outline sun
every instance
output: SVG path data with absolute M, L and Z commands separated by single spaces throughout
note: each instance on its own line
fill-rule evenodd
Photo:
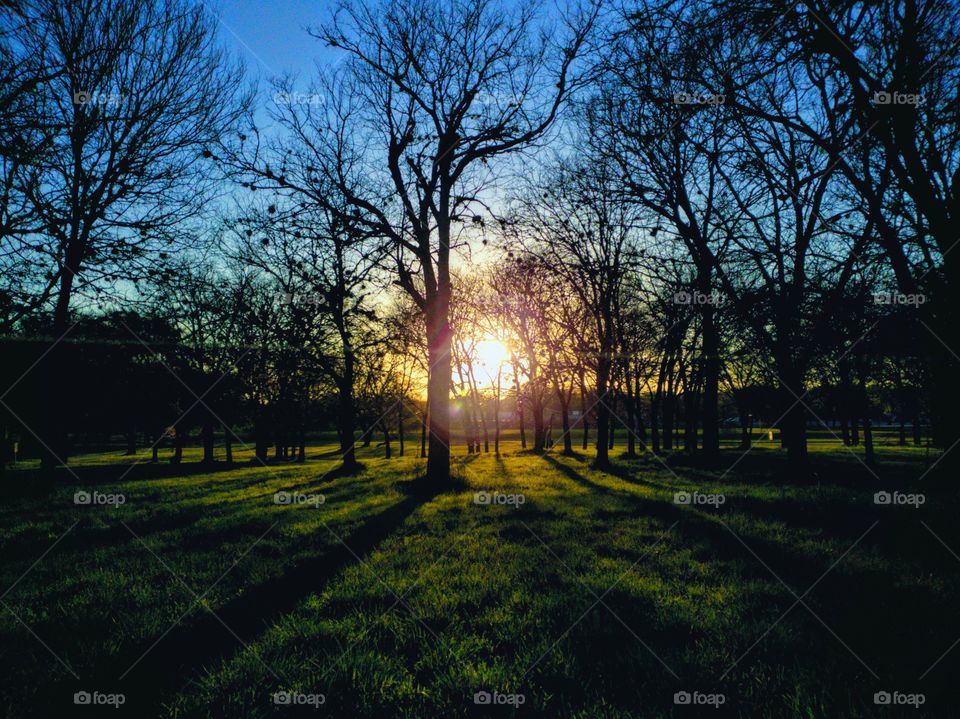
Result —
M 476 361 L 484 370 L 495 374 L 500 366 L 508 359 L 509 355 L 508 351 L 502 342 L 494 338 L 487 338 L 477 343 L 475 350 L 475 357 Z

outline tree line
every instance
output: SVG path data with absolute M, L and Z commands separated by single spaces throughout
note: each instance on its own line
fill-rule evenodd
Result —
M 952 220 L 959 211 L 957 12 L 944 0 L 878 4 L 666 2 L 573 5 L 562 11 L 493 0 L 341 2 L 308 30 L 338 58 L 308 78 L 280 76 L 258 93 L 216 41 L 216 20 L 201 6 L 184 1 L 113 2 L 22 1 L 2 8 L 0 155 L 3 170 L 0 322 L 12 349 L 11 382 L 42 355 L 37 336 L 58 341 L 38 368 L 39 386 L 4 399 L 8 428 L 33 435 L 48 466 L 65 461 L 80 414 L 69 410 L 100 373 L 88 363 L 64 359 L 84 341 L 118 341 L 127 375 L 156 388 L 184 378 L 182 388 L 111 415 L 159 440 L 198 426 L 209 462 L 216 424 L 229 444 L 252 436 L 257 458 L 304 458 L 306 434 L 334 416 L 345 472 L 359 469 L 354 446 L 378 432 L 387 451 L 416 425 L 429 481 L 447 481 L 455 428 L 471 451 L 498 450 L 503 409 L 534 451 L 592 449 L 596 466 L 607 467 L 618 432 L 630 453 L 684 448 L 715 459 L 731 413 L 748 448 L 754 421 L 775 425 L 793 466 L 806 466 L 809 424 L 820 424 L 846 444 L 864 443 L 865 463 L 874 464 L 872 424 L 883 414 L 898 422 L 901 442 L 918 441 L 929 423 L 934 444 L 948 451 L 957 439 L 957 330 Z M 494 368 L 483 366 L 482 342 L 495 342 L 509 354 Z

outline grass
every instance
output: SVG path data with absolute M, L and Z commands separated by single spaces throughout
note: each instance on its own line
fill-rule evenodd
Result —
M 412 456 L 385 460 L 376 446 L 360 451 L 364 474 L 331 478 L 336 461 L 327 445 L 311 448 L 307 464 L 244 465 L 179 476 L 156 476 L 141 466 L 120 479 L 125 458 L 113 453 L 79 457 L 74 461 L 82 489 L 125 496 L 120 507 L 74 505 L 78 482 L 38 483 L 29 465 L 10 473 L 0 517 L 0 663 L 4 717 L 73 715 L 73 692 L 124 693 L 123 715 L 174 717 L 263 717 L 300 711 L 340 717 L 460 717 L 520 714 L 561 717 L 656 717 L 695 715 L 704 708 L 674 705 L 676 691 L 724 695 L 721 716 L 796 717 L 948 716 L 960 651 L 944 654 L 960 634 L 955 608 L 960 566 L 956 497 L 915 483 L 930 461 L 925 452 L 878 441 L 880 483 L 848 450 L 825 440 L 811 443 L 820 484 L 795 485 L 781 480 L 787 469 L 781 450 L 760 445 L 727 472 L 739 454 L 728 451 L 720 469 L 700 466 L 682 456 L 617 458 L 614 473 L 594 472 L 586 458 L 524 452 L 511 439 L 502 456 L 461 457 L 454 487 L 427 495 L 406 489 L 423 464 Z M 872 495 L 880 487 L 929 493 L 922 508 L 875 506 Z M 875 706 L 875 691 L 925 694 L 922 708 Z M 274 692 L 323 695 L 322 708 L 276 706 Z M 473 694 L 484 691 L 524 697 L 521 707 L 476 705 Z M 674 504 L 680 491 L 723 494 L 722 506 Z M 323 495 L 323 504 L 274 504 L 278 490 Z M 523 504 L 475 504 L 475 492 L 523 495 Z

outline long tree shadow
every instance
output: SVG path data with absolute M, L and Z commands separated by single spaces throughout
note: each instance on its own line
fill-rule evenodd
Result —
M 230 510 L 216 508 L 223 503 L 208 501 L 214 497 L 238 493 L 256 487 L 264 486 L 273 479 L 269 474 L 235 477 L 186 484 L 171 497 L 166 497 L 162 488 L 154 488 L 148 482 L 138 485 L 136 501 L 139 505 L 150 504 L 154 509 L 146 516 L 136 516 L 124 520 L 137 537 L 145 537 L 155 533 L 186 529 L 199 522 L 228 514 Z M 59 544 L 62 551 L 114 546 L 131 540 L 131 532 L 125 525 L 113 522 L 88 526 L 84 521 L 77 530 L 65 536 Z M 27 510 L 37 521 L 48 515 L 56 517 L 61 511 L 48 486 L 34 489 L 39 501 L 27 508 L 20 504 L 0 510 L 0 520 L 7 520 Z M 32 532 L 19 535 L 14 539 L 7 539 L 2 546 L 6 561 L 33 556 L 37 540 L 46 537 L 46 530 L 40 520 Z M 316 478 L 285 485 L 283 489 L 294 490 L 316 485 Z M 110 488 L 129 496 L 128 485 L 125 481 Z M 77 518 L 84 519 L 85 512 L 78 511 Z M 257 500 L 257 496 L 251 495 L 244 500 Z M 263 494 L 272 494 L 274 490 L 267 490 Z M 106 489 L 102 481 L 100 487 Z
M 902 522 L 882 522 L 863 539 L 862 535 L 877 518 L 852 505 L 853 515 L 841 532 L 806 532 L 809 537 L 786 541 L 756 502 L 721 514 L 693 507 L 678 507 L 601 484 L 552 458 L 543 458 L 574 483 L 617 499 L 622 508 L 606 509 L 605 518 L 613 523 L 625 522 L 641 513 L 661 519 L 671 512 L 682 520 L 677 530 L 682 542 L 693 558 L 714 565 L 718 562 L 738 576 L 743 587 L 769 586 L 767 602 L 776 594 L 779 611 L 794 612 L 786 621 L 810 626 L 812 631 L 822 631 L 822 645 L 844 653 L 847 640 L 857 647 L 846 651 L 861 653 L 886 681 L 891 676 L 908 687 L 945 647 L 936 634 L 944 629 L 951 638 L 960 630 L 954 612 L 935 582 L 920 581 L 935 566 L 950 565 L 947 551 L 936 560 L 919 563 L 910 560 L 937 549 L 935 541 L 917 527 L 906 537 Z M 904 626 L 902 616 L 912 612 L 937 618 L 936 625 L 922 637 Z M 768 648 L 774 660 L 786 662 L 799 644 L 775 643 Z M 950 681 L 931 677 L 926 686 L 930 695 L 947 696 Z M 908 541 L 915 545 L 911 557 L 891 555 L 883 548 Z M 859 657 L 850 656 L 851 672 L 861 672 Z M 845 554 L 861 538 L 853 557 Z M 855 556 L 864 552 L 870 555 L 859 562 Z M 742 650 L 747 651 L 754 640 L 748 639 Z M 634 612 L 626 605 L 624 617 Z M 804 598 L 803 605 L 796 601 L 797 595 Z M 758 507 L 760 516 L 750 516 Z
M 114 655 L 107 664 L 98 667 L 93 677 L 84 677 L 83 688 L 75 681 L 63 682 L 62 691 L 52 691 L 47 694 L 51 706 L 38 708 L 41 715 L 60 701 L 65 693 L 91 686 L 114 687 L 128 697 L 127 710 L 144 715 L 170 692 L 191 681 L 202 668 L 216 663 L 242 648 L 261 634 L 276 618 L 293 609 L 310 594 L 319 591 L 345 566 L 360 561 L 400 527 L 420 507 L 439 493 L 431 495 L 420 493 L 411 495 L 367 520 L 361 528 L 344 537 L 337 537 L 331 530 L 328 537 L 317 537 L 318 544 L 333 542 L 333 547 L 298 563 L 281 575 L 251 587 L 240 596 L 213 610 L 195 603 L 181 622 L 166 633 L 143 642 L 141 646 Z M 270 525 L 264 524 L 256 534 L 265 533 Z M 129 670 L 124 679 L 118 678 Z

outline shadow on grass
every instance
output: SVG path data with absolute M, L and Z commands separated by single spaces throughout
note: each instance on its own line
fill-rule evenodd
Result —
M 931 576 L 931 570 L 951 571 L 951 559 L 945 551 L 936 556 L 936 539 L 926 535 L 914 517 L 879 518 L 873 506 L 845 505 L 833 508 L 828 535 L 813 525 L 805 537 L 787 536 L 773 524 L 802 513 L 798 502 L 736 499 L 721 511 L 671 505 L 669 500 L 651 500 L 602 484 L 549 456 L 543 459 L 576 484 L 620 501 L 616 507 L 604 510 L 601 519 L 614 525 L 630 521 L 641 514 L 662 520 L 671 517 L 681 520 L 675 531 L 693 559 L 735 574 L 744 587 L 768 586 L 766 604 L 774 600 L 791 625 L 822 633 L 822 644 L 848 657 L 851 674 L 870 681 L 869 672 L 877 671 L 884 680 L 894 677 L 905 686 L 913 686 L 919 674 L 949 645 L 935 636 L 942 629 L 952 638 L 960 629 L 949 600 L 932 582 L 913 582 L 911 577 Z M 800 634 L 789 634 L 789 641 L 768 639 L 758 652 L 786 663 L 803 644 Z M 903 616 L 930 614 L 942 618 L 936 628 L 921 639 L 904 626 Z M 938 679 L 931 677 L 926 686 L 930 695 L 947 695 L 950 672 L 945 670 Z M 763 638 L 740 637 L 744 653 Z M 822 519 L 829 505 L 812 505 Z M 627 607 L 623 616 L 644 620 Z M 876 522 L 869 535 L 860 537 Z
M 412 513 L 438 493 L 421 490 L 370 518 L 358 529 L 345 537 L 336 536 L 331 530 L 318 540 L 331 540 L 332 548 L 298 563 L 280 576 L 250 587 L 243 594 L 213 611 L 204 611 L 194 602 L 185 618 L 168 632 L 114 657 L 107 664 L 98 667 L 94 677 L 84 677 L 84 686 L 110 686 L 135 699 L 139 709 L 156 706 L 167 693 L 193 680 L 199 670 L 214 664 L 238 651 L 261 634 L 275 619 L 292 610 L 307 596 L 320 590 L 345 566 L 360 561 L 399 528 Z M 253 531 L 259 536 L 268 532 L 270 525 L 261 522 L 254 528 L 248 523 L 228 533 L 247 536 Z M 83 688 L 71 681 L 64 686 L 73 691 Z M 219 529 L 215 540 L 220 543 L 227 536 Z M 118 677 L 128 671 L 135 661 L 136 665 L 120 683 Z M 58 692 L 49 692 L 58 702 L 63 700 Z

